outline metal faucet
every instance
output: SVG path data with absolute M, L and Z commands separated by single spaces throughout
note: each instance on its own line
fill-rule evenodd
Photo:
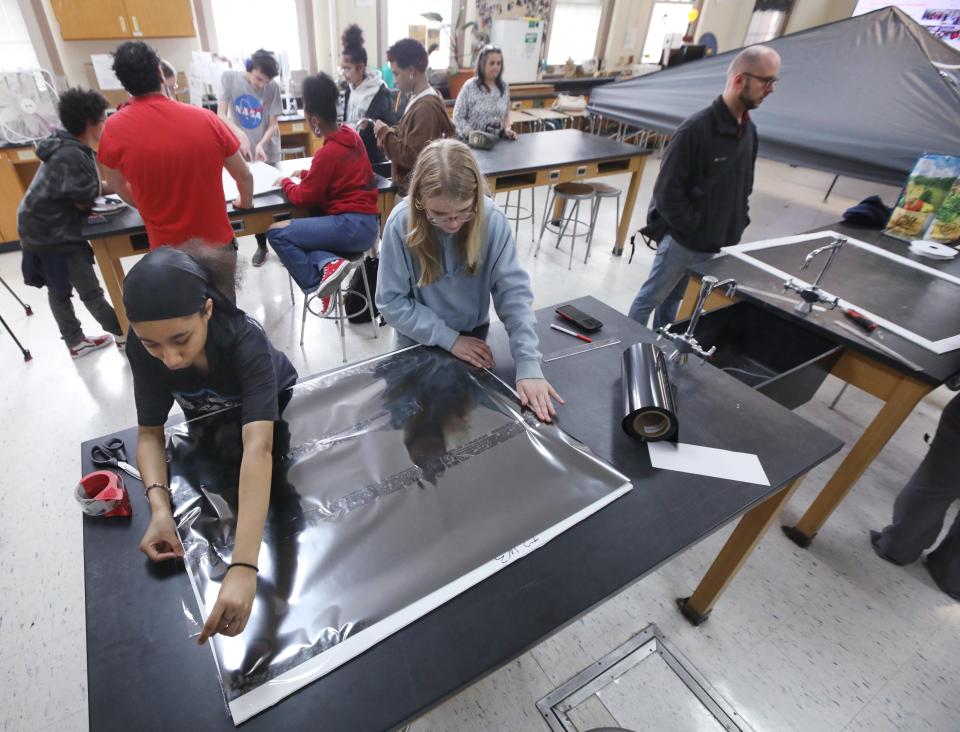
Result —
M 725 288 L 727 297 L 732 297 L 736 289 L 737 283 L 732 277 L 721 281 L 710 275 L 702 277 L 700 291 L 694 309 L 683 334 L 669 332 L 670 325 L 664 326 L 658 329 L 658 333 L 663 337 L 670 340 L 676 350 L 670 355 L 669 360 L 682 366 L 686 363 L 688 354 L 693 353 L 701 358 L 710 358 L 716 350 L 716 344 L 707 351 L 704 350 L 693 335 L 707 299 L 714 290 L 720 288 Z
M 846 238 L 835 238 L 828 244 L 812 251 L 805 258 L 800 270 L 806 270 L 817 256 L 824 252 L 830 253 L 821 271 L 812 285 L 805 287 L 799 285 L 791 278 L 784 283 L 784 289 L 796 292 L 801 296 L 802 300 L 795 307 L 795 312 L 801 315 L 806 315 L 811 312 L 814 303 L 826 303 L 830 309 L 835 309 L 839 303 L 839 297 L 831 296 L 820 289 L 819 285 L 831 263 L 840 249 L 846 242 Z

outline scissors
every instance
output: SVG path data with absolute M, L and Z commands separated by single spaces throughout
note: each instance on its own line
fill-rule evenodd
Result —
M 139 471 L 127 462 L 124 442 L 118 438 L 112 438 L 104 443 L 93 446 L 91 450 L 91 458 L 94 464 L 100 467 L 112 467 L 122 470 L 138 480 L 142 480 Z

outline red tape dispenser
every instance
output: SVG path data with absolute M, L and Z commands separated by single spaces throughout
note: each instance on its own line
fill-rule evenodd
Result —
M 132 511 L 127 490 L 121 476 L 109 471 L 95 471 L 84 476 L 76 487 L 75 496 L 85 514 L 96 517 L 106 517 L 132 516 Z

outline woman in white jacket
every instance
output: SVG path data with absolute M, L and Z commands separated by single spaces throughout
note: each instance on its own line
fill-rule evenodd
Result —
M 396 116 L 389 91 L 378 70 L 367 70 L 367 55 L 364 45 L 362 29 L 355 24 L 346 27 L 342 35 L 342 49 L 339 69 L 344 82 L 344 122 L 356 128 L 361 135 L 370 161 L 376 172 L 389 176 L 389 166 L 382 149 L 378 147 L 373 131 L 372 121 L 381 120 L 388 125 L 396 124 Z

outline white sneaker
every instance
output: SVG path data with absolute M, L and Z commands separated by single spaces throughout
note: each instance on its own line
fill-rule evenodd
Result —
M 125 347 L 127 339 L 125 335 L 119 336 L 114 336 L 114 341 L 117 348 L 121 353 L 125 351 Z
M 77 359 L 94 351 L 108 346 L 115 341 L 111 334 L 104 334 L 93 338 L 85 337 L 80 343 L 73 347 L 69 348 L 70 354 L 73 359 Z

